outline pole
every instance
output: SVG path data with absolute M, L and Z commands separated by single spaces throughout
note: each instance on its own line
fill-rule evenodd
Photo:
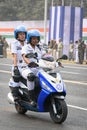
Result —
M 54 0 L 52 0 L 52 5 L 53 7 Z
M 70 0 L 70 6 L 72 6 L 72 0 Z
M 45 0 L 45 4 L 44 11 L 44 42 L 46 45 L 46 35 L 47 23 L 47 0 Z
M 64 6 L 64 0 L 62 0 L 62 6 Z
M 81 7 L 83 7 L 83 0 L 81 0 Z

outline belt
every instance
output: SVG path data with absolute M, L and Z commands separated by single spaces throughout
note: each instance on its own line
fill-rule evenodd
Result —
M 26 66 L 22 66 L 21 68 L 26 68 Z
M 22 60 L 19 60 L 19 63 L 22 63 Z

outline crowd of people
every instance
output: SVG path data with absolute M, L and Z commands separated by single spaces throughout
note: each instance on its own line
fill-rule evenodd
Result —
M 72 39 L 69 44 L 69 49 L 66 49 L 69 51 L 68 56 L 69 61 L 71 61 L 71 60 L 75 62 L 76 63 L 83 64 L 84 61 L 87 65 L 87 43 L 83 43 L 85 42 L 81 39 L 77 39 L 79 40 L 75 41 L 75 43 L 73 43 Z M 52 40 L 48 42 L 48 52 L 52 54 L 55 59 L 56 59 L 60 58 L 63 54 L 63 52 L 64 46 L 61 38 L 60 37 L 58 41 Z
M 2 56 L 5 58 L 7 58 L 7 49 L 9 46 L 7 42 L 5 37 L 2 37 L 2 35 L 0 35 L 0 43 L 2 47 L 1 50 L 2 48 L 1 52 L 2 50 Z

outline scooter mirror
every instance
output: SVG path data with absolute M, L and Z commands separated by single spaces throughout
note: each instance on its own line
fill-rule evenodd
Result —
M 68 56 L 67 55 L 63 55 L 61 58 L 61 59 L 66 60 L 68 59 Z
M 57 62 L 61 59 L 66 60 L 68 59 L 68 56 L 66 55 L 61 55 L 63 56 L 56 60 Z

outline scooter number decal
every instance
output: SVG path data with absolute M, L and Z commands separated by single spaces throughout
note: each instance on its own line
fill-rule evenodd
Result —
M 62 90 L 62 86 L 58 84 L 57 83 L 56 87 L 59 91 Z

